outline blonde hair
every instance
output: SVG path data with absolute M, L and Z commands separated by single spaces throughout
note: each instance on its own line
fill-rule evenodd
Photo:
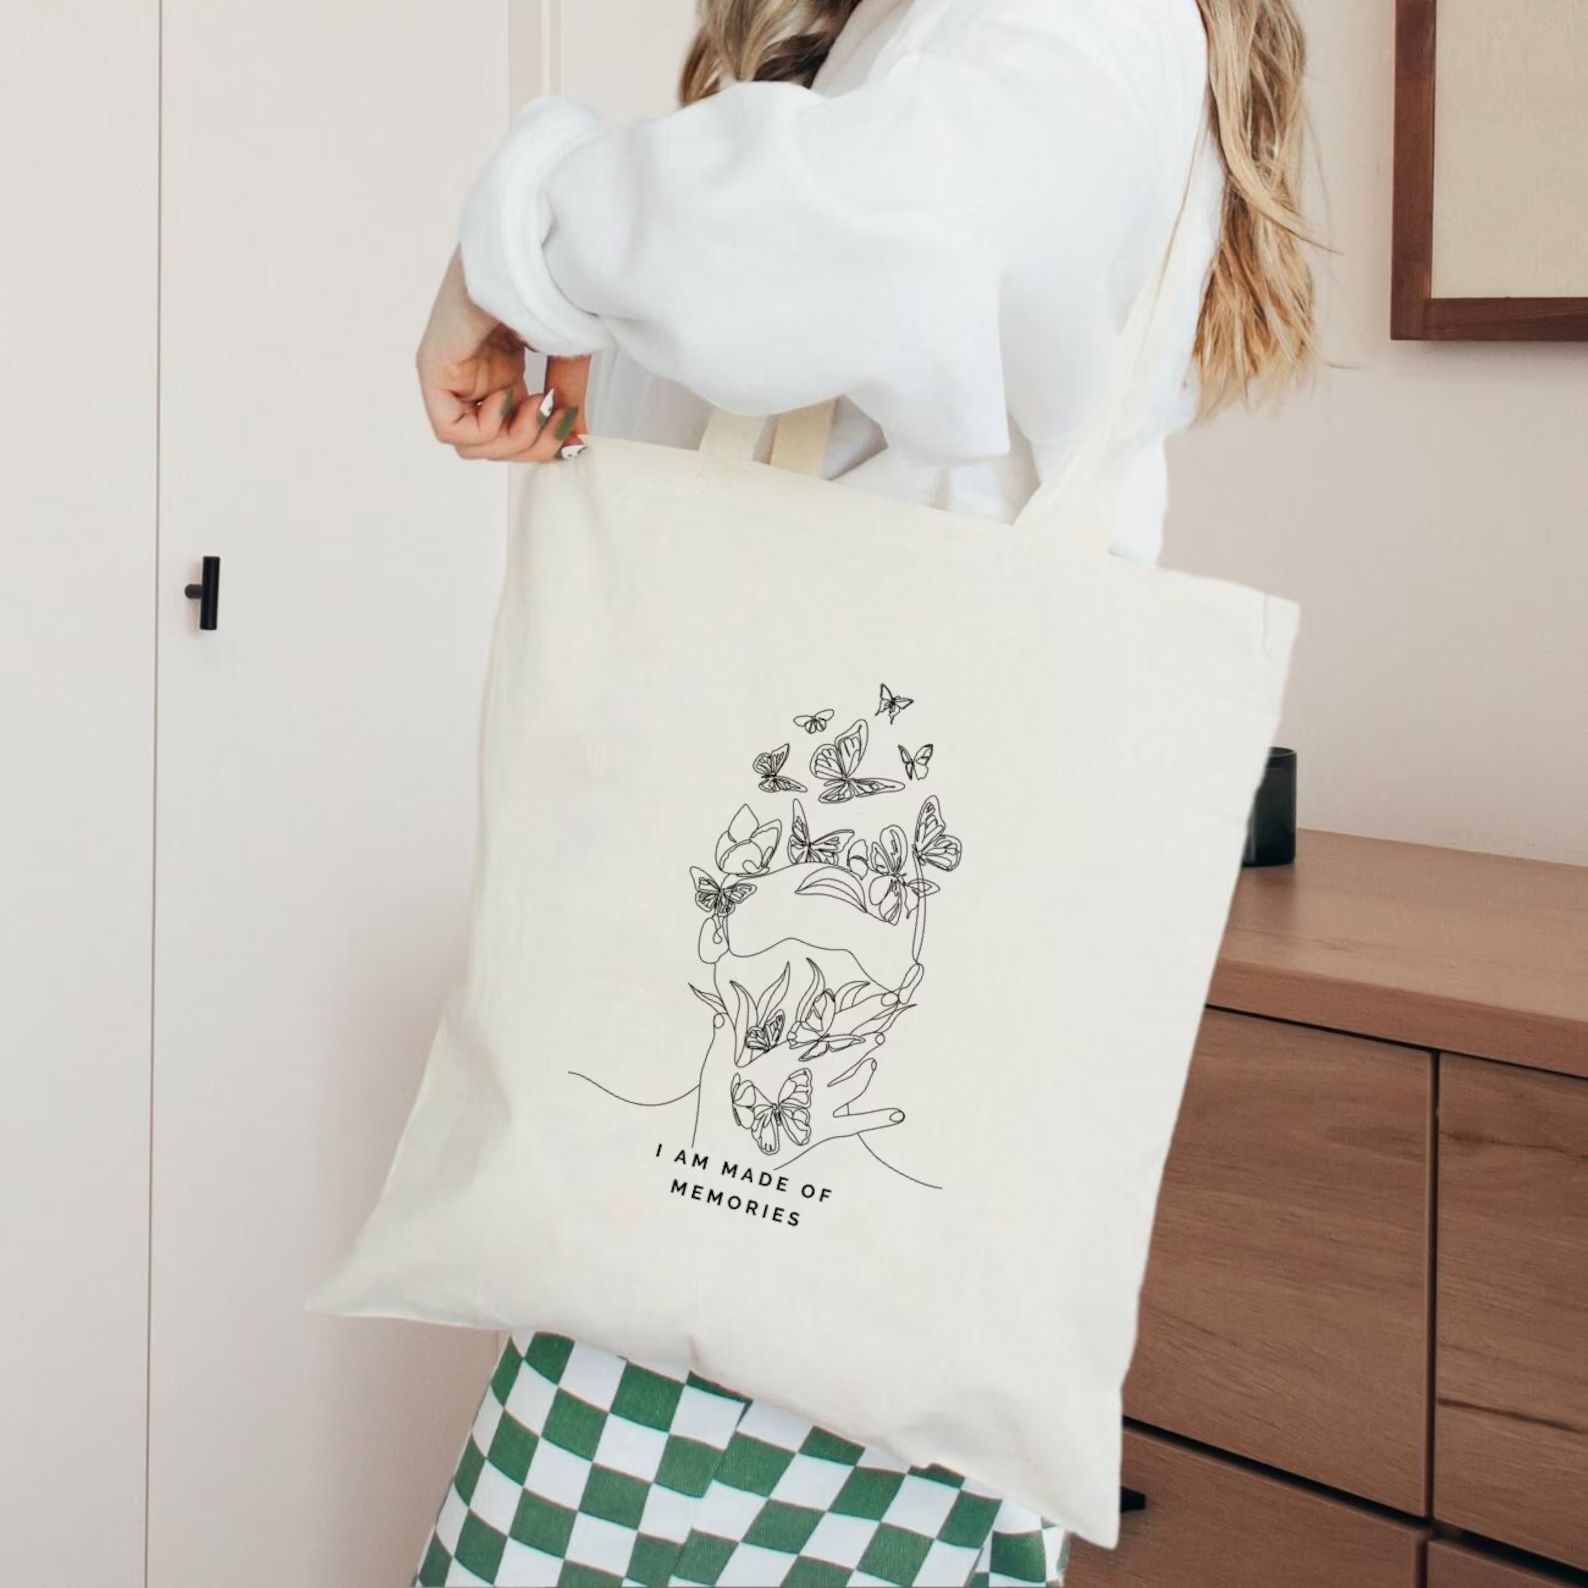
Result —
M 1290 0 L 1196 0 L 1208 42 L 1210 115 L 1227 177 L 1221 233 L 1198 324 L 1194 350 L 1204 415 L 1235 401 L 1274 393 L 1304 377 L 1315 361 L 1314 288 L 1298 194 L 1305 126 L 1302 93 L 1306 44 Z M 709 96 L 728 83 L 764 80 L 810 84 L 860 0 L 700 0 L 700 26 L 680 78 L 680 99 L 685 105 Z

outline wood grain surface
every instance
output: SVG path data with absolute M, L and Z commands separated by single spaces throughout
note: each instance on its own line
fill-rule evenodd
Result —
M 1220 1007 L 1588 1076 L 1588 869 L 1309 830 L 1301 833 L 1296 866 L 1248 870 L 1240 879 L 1210 997 Z
M 1420 339 L 1426 335 L 1425 317 L 1431 291 L 1433 245 L 1435 0 L 1397 0 L 1394 111 L 1394 152 L 1392 238 L 1391 335 L 1396 339 Z
M 1459 1057 L 1441 1059 L 1434 1512 L 1440 1519 L 1578 1567 L 1588 1569 L 1588 1083 Z
M 1077 1543 L 1073 1551 L 1065 1588 L 1417 1588 L 1425 1530 L 1298 1487 L 1134 1429 L 1126 1429 L 1124 1482 L 1147 1496 L 1146 1510 L 1124 1516 L 1120 1546 L 1113 1554 Z
M 1563 1573 L 1535 1571 L 1449 1541 L 1436 1540 L 1429 1545 L 1427 1556 L 1426 1588 L 1564 1588 L 1572 1579 Z
M 1421 1513 L 1426 1499 L 1432 1056 L 1423 1051 L 1212 1011 L 1205 1018 L 1162 1191 L 1126 1405 L 1132 1417 L 1408 1512 Z

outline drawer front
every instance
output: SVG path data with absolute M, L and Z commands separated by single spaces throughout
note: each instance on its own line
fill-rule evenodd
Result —
M 1441 1519 L 1577 1567 L 1588 1568 L 1588 1082 L 1479 1060 L 1448 1057 L 1441 1059 L 1435 1474 L 1435 1513 Z
M 1147 1496 L 1146 1509 L 1124 1516 L 1119 1548 L 1111 1553 L 1078 1543 L 1073 1547 L 1065 1588 L 1360 1588 L 1418 1588 L 1424 1531 L 1135 1430 L 1126 1430 L 1124 1482 Z
M 1139 1344 L 1126 1391 L 1126 1410 L 1134 1418 L 1417 1515 L 1426 1500 L 1430 1179 L 1433 1057 L 1418 1050 L 1211 1010 L 1205 1018 L 1165 1178 L 1142 1304 Z
M 1441 1540 L 1430 1544 L 1427 1556 L 1427 1588 L 1563 1588 L 1567 1580 L 1564 1576 L 1546 1575 L 1501 1561 L 1467 1548 Z

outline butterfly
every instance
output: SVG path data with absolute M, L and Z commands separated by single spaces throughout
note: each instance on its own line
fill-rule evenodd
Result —
M 790 745 L 786 743 L 773 750 L 756 756 L 752 764 L 753 769 L 760 779 L 758 786 L 765 793 L 806 792 L 805 785 L 781 775 L 781 770 L 789 755 Z
M 807 1146 L 811 1138 L 812 1073 L 803 1067 L 793 1071 L 784 1082 L 776 1103 L 772 1103 L 757 1087 L 742 1076 L 735 1076 L 731 1096 L 735 1120 L 741 1127 L 750 1129 L 758 1147 L 764 1155 L 775 1155 L 780 1149 L 780 1131 L 793 1146 Z
M 962 859 L 962 845 L 960 840 L 948 833 L 938 797 L 934 794 L 924 802 L 918 814 L 915 830 L 913 851 L 918 861 L 946 872 L 954 870 Z
M 793 810 L 787 852 L 790 863 L 796 865 L 812 863 L 839 865 L 848 842 L 853 836 L 853 829 L 839 829 L 815 839 L 811 838 L 807 818 L 798 799 L 793 802 Z
M 812 735 L 826 731 L 835 714 L 831 707 L 816 713 L 796 716 L 793 720 L 795 726 Z
M 789 1036 L 789 1046 L 801 1059 L 812 1060 L 864 1043 L 866 1037 L 858 1032 L 834 1033 L 832 1029 L 839 1011 L 836 995 L 830 990 L 823 990 L 811 1003 L 804 1016 Z
M 747 1032 L 745 1042 L 746 1048 L 759 1055 L 763 1056 L 781 1043 L 786 1018 L 782 1011 L 776 1011 L 762 1024 L 752 1025 Z
M 912 757 L 904 745 L 899 745 L 899 753 L 909 780 L 925 780 L 933 754 L 934 746 L 929 743 L 921 747 Z
M 889 686 L 884 683 L 880 686 L 878 707 L 874 715 L 879 715 L 886 710 L 889 717 L 890 726 L 894 724 L 899 714 L 914 703 L 913 697 L 901 697 L 890 690 Z
M 702 869 L 691 866 L 690 871 L 695 891 L 695 902 L 699 908 L 715 917 L 719 922 L 725 920 L 738 905 L 746 901 L 756 891 L 755 884 L 742 881 L 718 883 Z
M 828 787 L 818 796 L 821 803 L 834 804 L 854 799 L 902 789 L 904 784 L 893 780 L 857 777 L 856 773 L 869 745 L 869 728 L 864 719 L 859 719 L 832 743 L 820 746 L 811 758 L 810 769 L 813 775 L 825 781 Z

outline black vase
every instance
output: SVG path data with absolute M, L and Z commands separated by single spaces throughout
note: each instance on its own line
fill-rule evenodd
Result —
M 1296 852 L 1297 816 L 1297 752 L 1291 748 L 1274 747 L 1270 751 L 1264 776 L 1255 797 L 1249 819 L 1247 841 L 1242 864 L 1251 867 L 1285 865 L 1294 863 Z

